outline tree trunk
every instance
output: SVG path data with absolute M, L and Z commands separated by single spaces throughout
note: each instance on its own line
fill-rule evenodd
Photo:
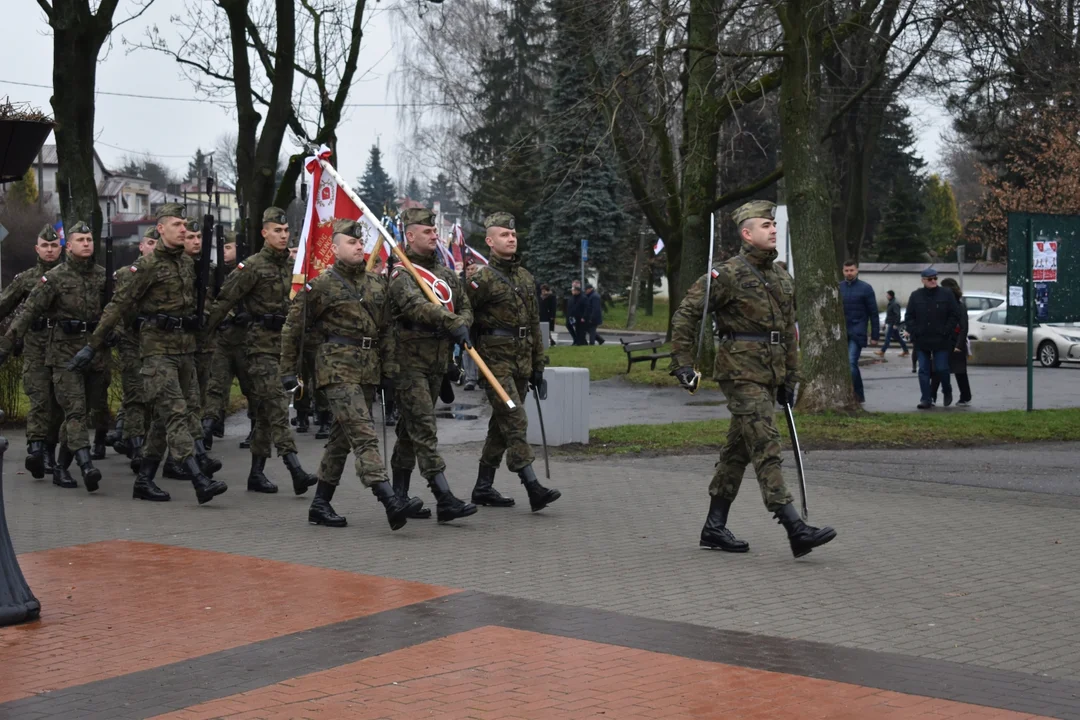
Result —
M 795 266 L 797 270 L 796 289 L 801 345 L 801 382 L 797 400 L 798 408 L 805 412 L 858 410 L 848 366 L 846 331 L 838 287 L 837 261 L 831 230 L 831 210 L 827 164 L 823 156 L 820 115 L 822 51 L 820 41 L 824 31 L 823 6 L 813 0 L 788 0 L 776 8 L 785 34 L 780 97 L 783 159 Z
M 639 237 L 637 250 L 635 255 L 628 302 L 628 314 L 626 326 L 627 329 L 632 329 L 635 323 L 637 310 L 639 302 L 641 282 L 641 277 L 643 273 L 648 268 L 644 268 L 645 257 L 644 254 L 644 235 L 639 228 L 638 233 Z

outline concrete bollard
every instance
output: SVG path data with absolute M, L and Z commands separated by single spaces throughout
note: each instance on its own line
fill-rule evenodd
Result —
M 548 446 L 558 446 L 573 443 L 587 444 L 589 440 L 589 416 L 590 412 L 589 373 L 588 368 L 550 367 L 545 369 L 544 376 L 547 383 L 547 399 L 540 402 L 544 419 Z M 530 391 L 529 396 L 523 400 L 528 418 L 527 441 L 533 445 L 540 445 L 542 440 L 535 399 Z

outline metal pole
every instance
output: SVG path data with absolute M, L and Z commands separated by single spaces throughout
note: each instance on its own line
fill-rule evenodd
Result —
M 582 291 L 584 293 L 585 285 L 585 263 L 587 240 L 582 238 L 581 245 L 581 252 L 580 279 Z
M 966 246 L 961 244 L 957 248 L 957 258 L 959 282 L 960 289 L 963 291 L 964 285 L 963 264 L 965 260 L 965 254 Z
M 19 566 L 8 529 L 4 510 L 2 460 L 8 446 L 7 440 L 0 436 L 0 627 L 36 620 L 40 615 L 41 608 L 40 603 L 32 593 Z M 0 421 L 4 413 L 0 410 Z
M 1033 336 L 1034 315 L 1033 248 L 1033 223 L 1030 216 L 1028 222 L 1026 248 L 1026 261 L 1027 275 L 1026 279 L 1025 304 L 1027 323 L 1027 411 L 1033 411 L 1033 353 L 1034 349 Z

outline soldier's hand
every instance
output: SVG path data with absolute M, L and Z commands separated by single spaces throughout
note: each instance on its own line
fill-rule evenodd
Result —
M 456 345 L 458 344 L 464 347 L 472 347 L 469 334 L 469 330 L 467 326 L 460 326 L 450 331 L 450 335 Z
M 684 366 L 677 369 L 672 373 L 678 380 L 681 386 L 692 394 L 697 390 L 700 379 L 700 375 L 695 371 L 693 367 L 688 366 Z
M 291 393 L 295 392 L 299 386 L 298 377 L 294 374 L 281 376 L 281 382 L 282 386 L 286 392 Z
M 388 393 L 392 395 L 395 386 L 394 379 L 389 376 L 382 376 L 380 383 L 380 388 L 384 393 Z
M 783 406 L 794 406 L 795 397 L 794 396 L 794 385 L 781 385 L 777 388 L 776 397 L 777 403 Z
M 529 378 L 529 385 L 535 389 L 539 389 L 543 383 L 543 368 L 538 369 L 534 369 Z
M 88 367 L 94 358 L 95 352 L 93 348 L 87 345 L 78 351 L 65 368 L 69 371 L 83 371 Z

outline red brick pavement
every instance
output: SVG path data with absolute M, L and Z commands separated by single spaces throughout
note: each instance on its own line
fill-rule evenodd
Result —
M 448 588 L 220 553 L 134 542 L 112 541 L 21 555 L 20 564 L 43 608 L 42 621 L 0 629 L 0 703 L 54 689 L 82 684 L 163 665 L 320 626 L 390 610 L 456 592 Z
M 1017 720 L 1036 716 L 810 678 L 749 669 L 616 646 L 495 627 L 485 627 L 160 716 L 158 720 L 205 720 L 213 717 L 234 720 L 381 720 L 426 718 L 492 720 L 659 720 L 664 718 L 754 720 L 796 717 L 806 720 L 896 720 L 961 718 L 985 720 Z

